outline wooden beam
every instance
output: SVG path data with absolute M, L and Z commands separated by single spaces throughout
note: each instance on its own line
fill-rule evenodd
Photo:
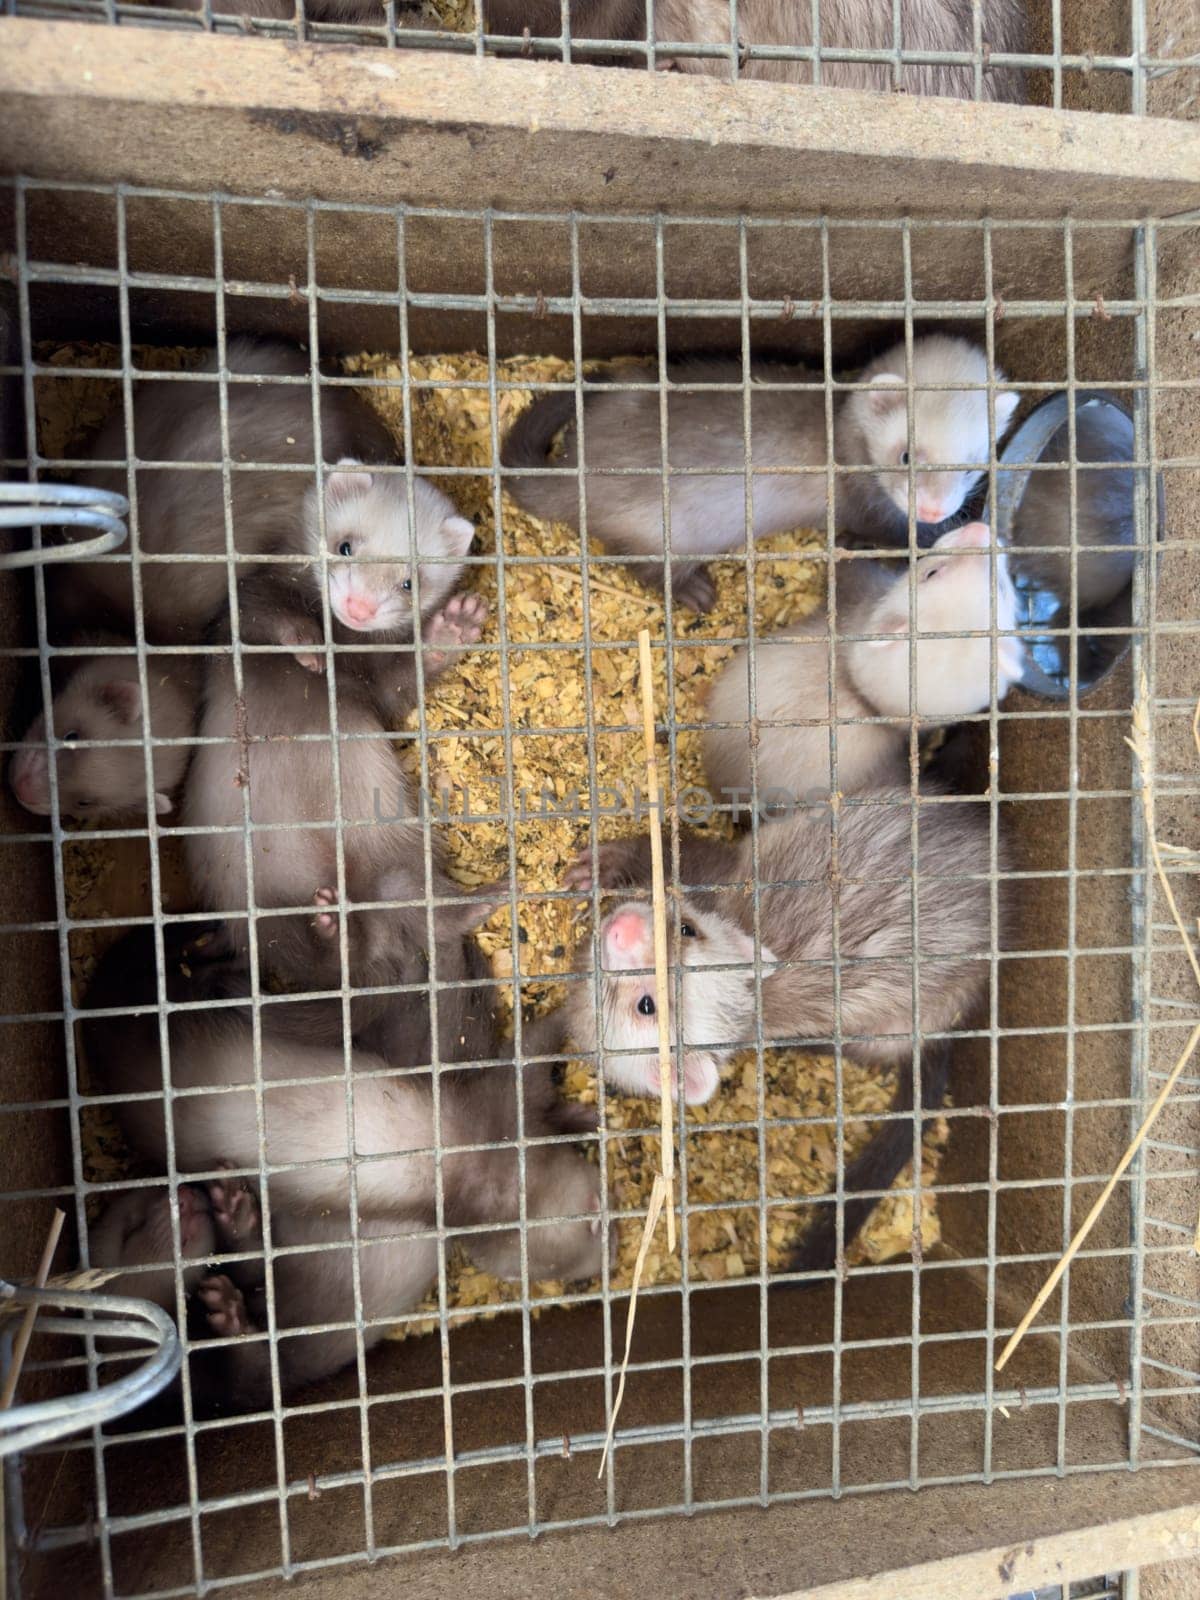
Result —
M 0 23 L 0 169 L 40 176 L 375 202 L 399 199 L 452 205 L 582 209 L 874 215 L 1116 218 L 1177 213 L 1200 206 L 1200 125 L 1122 117 L 759 83 L 732 85 L 684 75 L 465 57 L 447 53 L 238 39 L 201 33 L 9 18 Z

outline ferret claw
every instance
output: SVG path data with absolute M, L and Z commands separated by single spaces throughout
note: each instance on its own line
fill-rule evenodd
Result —
M 321 910 L 314 916 L 312 925 L 315 932 L 323 938 L 331 938 L 336 935 L 338 924 L 336 909 L 331 910 Z M 338 902 L 336 889 L 322 886 L 314 895 L 314 904 L 319 907 L 329 907 L 336 908 Z
M 454 595 L 427 623 L 423 632 L 425 670 L 441 670 L 449 660 L 455 648 L 477 643 L 488 617 L 488 606 L 483 597 L 475 594 Z
M 214 1274 L 202 1280 L 196 1292 L 206 1311 L 206 1318 L 211 1331 L 215 1336 L 228 1337 L 249 1333 L 252 1327 L 242 1294 L 229 1277 L 221 1274 Z

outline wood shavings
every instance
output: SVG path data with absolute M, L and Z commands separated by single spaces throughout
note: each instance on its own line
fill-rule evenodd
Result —
M 472 889 L 507 878 L 510 868 L 506 807 L 513 806 L 518 897 L 516 926 L 505 905 L 478 932 L 508 1007 L 518 974 L 524 1002 L 545 1009 L 562 997 L 553 977 L 570 970 L 573 948 L 587 926 L 584 900 L 533 901 L 527 895 L 560 889 L 565 866 L 588 841 L 588 824 L 572 808 L 588 802 L 588 712 L 595 726 L 594 780 L 609 811 L 597 821 L 601 839 L 634 832 L 645 823 L 616 810 L 646 785 L 635 638 L 646 627 L 657 645 L 666 635 L 663 602 L 623 566 L 603 564 L 581 573 L 579 534 L 526 515 L 505 493 L 500 497 L 501 537 L 497 537 L 492 448 L 539 387 L 573 379 L 573 365 L 557 358 L 515 357 L 496 362 L 497 416 L 492 418 L 487 357 L 470 353 L 414 356 L 409 365 L 413 460 L 426 467 L 474 467 L 480 475 L 433 478 L 477 526 L 476 555 L 540 558 L 536 564 L 506 565 L 503 589 L 507 672 L 502 672 L 497 570 L 489 562 L 468 569 L 467 581 L 492 607 L 482 650 L 468 654 L 430 686 L 425 701 L 431 788 L 448 816 L 445 833 L 451 873 Z M 734 1280 L 760 1271 L 759 1198 L 786 1203 L 767 1209 L 767 1266 L 782 1268 L 807 1217 L 802 1197 L 827 1193 L 836 1175 L 834 1066 L 830 1059 L 775 1051 L 765 1056 L 766 1171 L 760 1170 L 757 1069 L 753 1051 L 735 1057 L 714 1100 L 687 1112 L 687 1199 L 722 1207 L 688 1217 L 689 1273 L 710 1282 Z M 711 563 L 718 598 L 708 615 L 676 612 L 672 695 L 663 650 L 654 650 L 654 696 L 661 720 L 669 710 L 678 724 L 703 721 L 706 687 L 734 649 L 712 641 L 746 635 L 747 566 L 737 559 Z M 761 634 L 802 618 L 824 598 L 825 535 L 799 532 L 759 542 L 754 581 L 755 623 Z M 614 1211 L 645 1213 L 658 1164 L 653 1103 L 610 1094 L 607 1099 L 608 1175 Z M 66 416 L 40 392 L 43 447 L 62 454 L 99 423 L 117 398 L 117 385 L 65 379 Z M 449 1264 L 447 1311 L 452 1321 L 497 1314 L 521 1292 L 480 1272 L 456 1252 Z M 877 1262 L 910 1251 L 912 1198 L 899 1193 L 880 1204 L 848 1254 L 851 1262 Z M 891 1108 L 894 1080 L 845 1063 L 846 1160 L 872 1135 L 866 1118 Z M 345 360 L 346 371 L 387 385 L 362 391 L 401 442 L 404 432 L 403 370 L 395 357 L 365 353 Z M 668 796 L 704 782 L 700 734 L 679 731 L 674 765 L 660 746 L 660 771 Z M 112 1179 L 123 1171 L 119 1131 L 89 1123 L 83 1132 L 89 1177 Z M 640 1215 L 619 1225 L 619 1260 L 610 1280 L 616 1292 L 630 1285 L 641 1232 Z M 78 915 L 111 915 L 115 882 L 97 871 L 73 908 Z M 646 1253 L 644 1284 L 680 1281 L 679 1257 L 652 1245 Z M 39 358 L 73 366 L 120 363 L 112 349 L 74 346 Z M 565 1093 L 595 1104 L 595 1077 L 579 1063 L 567 1063 Z M 933 1184 L 946 1125 L 938 1122 L 926 1139 L 922 1184 Z M 437 1328 L 436 1297 L 395 1333 L 401 1338 Z M 921 1240 L 927 1250 L 940 1239 L 934 1199 L 922 1197 Z M 138 364 L 183 367 L 198 357 L 187 351 L 145 351 Z M 535 1286 L 534 1300 L 562 1295 L 562 1283 Z M 586 601 L 592 642 L 590 677 L 584 657 Z M 416 743 L 410 736 L 400 747 L 416 769 Z M 732 1131 L 705 1131 L 715 1123 L 737 1123 Z

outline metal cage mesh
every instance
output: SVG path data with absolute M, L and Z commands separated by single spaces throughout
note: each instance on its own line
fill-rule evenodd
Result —
M 1136 558 L 1128 661 L 1089 702 L 1019 700 L 970 717 L 983 752 L 976 793 L 949 803 L 982 807 L 990 822 L 992 915 L 988 1013 L 955 1036 L 976 1060 L 975 1093 L 951 1093 L 950 1142 L 968 1141 L 974 1172 L 947 1171 L 934 1191 L 959 1219 L 949 1252 L 835 1274 L 819 1311 L 781 1314 L 765 1267 L 741 1280 L 734 1333 L 714 1300 L 734 1286 L 704 1283 L 688 1271 L 688 1219 L 719 1204 L 688 1190 L 690 1124 L 679 1131 L 682 1281 L 645 1289 L 643 1316 L 673 1319 L 674 1350 L 633 1349 L 634 1396 L 601 1481 L 592 1482 L 614 1398 L 626 1295 L 609 1282 L 537 1299 L 524 1257 L 519 1291 L 490 1337 L 485 1323 L 463 1358 L 459 1314 L 448 1303 L 441 1141 L 433 1149 L 438 1198 L 435 1356 L 379 1379 L 363 1348 L 358 1270 L 349 1318 L 359 1350 L 341 1399 L 279 1398 L 259 1421 L 252 1472 L 217 1471 L 220 1448 L 251 1437 L 242 1418 L 195 1419 L 185 1385 L 183 1423 L 77 1439 L 56 1459 L 84 1482 L 74 1515 L 35 1514 L 12 1474 L 17 1544 L 29 1559 L 88 1558 L 105 1595 L 196 1592 L 352 1559 L 654 1515 L 922 1485 L 1194 1460 L 1195 1343 L 1200 1303 L 1162 1285 L 1158 1268 L 1187 1258 L 1192 1236 L 1175 1203 L 1196 1169 L 1187 1138 L 1154 1139 L 1119 1191 L 1124 1222 L 1085 1245 L 1030 1341 L 1039 1357 L 998 1377 L 991 1366 L 1020 1306 L 1069 1241 L 1081 1208 L 1112 1169 L 1096 1161 L 1098 1128 L 1114 1162 L 1197 1017 L 1197 998 L 1177 983 L 1178 940 L 1151 892 L 1137 774 L 1120 746 L 1144 674 L 1159 757 L 1160 831 L 1193 848 L 1197 777 L 1186 747 L 1194 700 L 1176 656 L 1199 621 L 1177 598 L 1197 541 L 1181 528 L 1163 545 L 1153 480 L 1184 481 L 1200 461 L 1163 444 L 1161 416 L 1195 400 L 1195 377 L 1159 366 L 1157 326 L 1196 318 L 1196 298 L 1161 292 L 1158 253 L 1192 234 L 1196 219 L 1112 222 L 1085 232 L 1131 243 L 1133 266 L 1122 291 L 1099 302 L 1077 258 L 1083 229 L 1063 224 L 556 216 L 276 201 L 15 180 L 10 189 L 20 351 L 6 373 L 22 384 L 27 439 L 4 473 L 36 479 L 86 464 L 44 453 L 36 428 L 41 389 L 85 376 L 119 383 L 131 464 L 138 342 L 185 307 L 204 306 L 192 343 L 217 343 L 284 308 L 314 357 L 311 388 L 360 379 L 320 374 L 329 315 L 390 317 L 403 377 L 370 381 L 404 394 L 406 477 L 485 478 L 497 529 L 504 527 L 504 470 L 414 463 L 410 408 L 421 392 L 462 385 L 409 374 L 415 319 L 427 348 L 440 319 L 479 340 L 498 461 L 502 353 L 540 321 L 574 360 L 577 416 L 594 326 L 629 323 L 659 362 L 663 451 L 667 440 L 665 359 L 682 338 L 716 336 L 745 363 L 784 326 L 803 332 L 831 418 L 847 337 L 891 323 L 909 341 L 928 324 L 978 330 L 988 349 L 990 397 L 999 391 L 997 340 L 1057 341 L 1048 360 L 1004 356 L 1007 376 L 1025 395 L 1107 389 L 1129 400 L 1137 442 Z M 130 1184 L 89 1182 L 82 1127 L 89 1103 L 75 1058 L 73 936 L 107 926 L 69 914 L 70 833 L 54 818 L 0 840 L 18 875 L 53 874 L 53 906 L 3 927 L 9 951 L 52 944 L 61 1003 L 4 1016 L 11 1052 L 54 1037 L 66 1057 L 65 1092 L 12 1098 L 0 1109 L 14 1128 L 49 1120 L 68 1146 L 66 1181 L 6 1185 L 5 1206 L 66 1202 L 85 1241 L 88 1198 Z M 597 817 L 595 750 L 600 729 L 590 702 L 584 726 L 519 720 L 506 686 L 503 724 L 471 732 L 501 740 L 506 829 L 512 969 L 519 981 L 561 977 L 524 970 L 519 908 L 568 894 L 521 883 L 513 753 L 516 738 L 568 734 L 586 739 L 592 770 L 579 827 Z M 210 228 L 210 268 L 135 266 L 128 219 L 139 205 L 202 208 Z M 327 224 L 393 230 L 397 281 L 369 289 L 322 282 L 319 230 Z M 407 276 L 407 240 L 424 225 L 471 228 L 480 242 L 479 281 L 448 291 Z M 50 353 L 57 314 L 90 293 L 115 313 L 119 360 L 99 370 Z M 297 228 L 306 243 L 303 273 L 254 279 L 227 271 L 225 239 L 249 217 L 255 229 Z M 570 281 L 544 294 L 498 270 L 499 241 L 547 230 L 563 240 Z M 650 281 L 637 293 L 587 290 L 610 224 L 649 240 Z M 871 300 L 839 297 L 835 255 L 855 233 L 891 253 L 896 289 Z M 732 248 L 729 280 L 701 295 L 671 293 L 674 240 L 711 234 Z M 757 245 L 782 232 L 816 269 L 795 295 L 754 292 Z M 1000 881 L 1010 896 L 1061 895 L 1062 935 L 1001 941 Z M 114 229 L 103 250 L 83 262 L 53 252 L 50 222 L 94 202 Z M 177 829 L 157 820 L 144 828 L 92 830 L 88 839 L 146 838 L 151 912 L 113 920 L 155 928 L 162 974 L 163 884 L 158 846 Z M 973 264 L 971 293 L 928 292 L 920 243 L 960 234 Z M 496 579 L 498 642 L 482 645 L 508 685 L 505 577 L 542 558 L 508 552 L 470 557 L 464 582 L 489 567 Z M 149 1583 L 124 1577 L 122 1549 L 147 1529 L 171 1530 L 174 1566 Z M 6 650 L 9 672 L 34 671 L 47 704 L 52 692 L 42 576 L 34 584 L 36 642 Z M 253 1564 L 215 1530 L 252 1514 L 273 1525 L 278 1559 Z M 1022 297 L 1006 265 L 1049 237 L 1059 286 Z M 1021 1052 L 1050 1044 L 1062 1054 L 1059 1093 L 1022 1093 Z M 1055 969 L 1052 1007 L 1002 1004 L 1002 980 L 1024 989 L 1023 966 Z M 764 1242 L 769 1219 L 761 1014 L 750 1039 L 758 1065 L 761 1179 L 755 1209 Z M 665 654 L 670 704 L 679 651 L 696 637 L 668 596 L 658 651 Z M 680 789 L 680 740 L 696 730 L 659 711 L 667 794 Z M 160 1501 L 146 1508 L 126 1493 L 133 1461 L 165 1463 Z M 1058 1233 L 1018 1246 L 1020 1207 L 1059 1207 Z M 439 732 L 428 727 L 422 693 L 413 744 L 426 790 Z M 595 654 L 635 643 L 593 637 L 586 600 L 577 655 L 590 680 Z M 799 1407 L 787 1391 L 806 1364 L 821 1372 L 826 1395 Z M 583 538 L 575 563 L 584 587 L 619 557 L 593 552 Z M 1021 1171 L 1008 1130 L 1032 1130 L 1040 1165 Z M 607 1198 L 602 1222 L 636 1230 L 645 1211 Z M 255 1082 L 261 1162 L 249 1177 L 268 1190 L 261 1070 Z M 357 1231 L 357 1159 L 348 1169 L 351 1255 L 369 1248 Z M 48 1364 L 94 1387 L 103 1357 Z M 1092 846 L 1093 826 L 1123 815 L 1115 854 Z M 627 1465 L 673 1463 L 657 1496 Z M 1024 842 L 1011 872 L 999 871 L 1000 829 Z M 872 1331 L 851 1304 L 856 1292 L 888 1308 Z M 974 1299 L 953 1315 L 939 1285 L 952 1280 Z M 1105 1078 L 1093 1048 L 1115 1050 L 1124 1081 Z M 154 658 L 140 632 L 134 647 L 144 693 Z M 501 1404 L 499 1429 L 475 1428 L 474 1413 Z M 218 390 L 226 440 L 231 374 L 223 368 Z M 840 1137 L 848 1124 L 840 1084 L 830 1121 Z M 753 595 L 756 552 L 734 553 Z M 562 671 L 554 642 L 522 643 Z M 256 1061 L 259 1025 L 274 997 L 254 993 Z M 1120 354 L 1103 362 L 1090 341 L 1099 331 Z M 221 463 L 227 519 L 236 458 Z M 1179 1085 L 1183 1108 L 1197 1103 L 1194 1072 Z M 138 535 L 137 480 L 130 473 L 132 546 Z M 737 1463 L 723 1478 L 710 1466 L 710 1449 Z M 832 519 L 814 558 L 833 562 Z M 615 1135 L 603 1126 L 594 1141 L 603 1164 Z M 1051 804 L 1062 831 L 1039 847 Z M 746 442 L 747 527 L 755 473 Z M 917 728 L 910 728 L 915 830 Z M 1173 870 L 1183 886 L 1193 859 L 1181 852 Z M 1099 1442 L 1077 1428 L 1103 1413 Z M 566 1328 L 552 1353 L 543 1329 Z M 591 1317 L 577 1343 L 569 1318 Z M 401 1500 L 426 1508 L 406 1523 Z M 708 1135 L 742 1128 L 713 1119 Z
M 810 0 L 796 7 L 796 39 L 765 42 L 738 20 L 739 0 L 698 6 L 694 33 L 675 39 L 670 19 L 656 27 L 652 0 L 643 23 L 606 37 L 616 19 L 587 12 L 579 0 L 532 4 L 519 22 L 506 11 L 493 16 L 454 0 L 386 0 L 372 13 L 310 0 L 167 0 L 166 4 L 125 0 L 5 0 L 3 11 L 13 15 L 272 37 L 542 58 L 587 64 L 617 63 L 652 70 L 687 70 L 734 80 L 784 76 L 787 81 L 837 85 L 851 69 L 866 75 L 857 85 L 910 93 L 914 72 L 924 68 L 967 74 L 965 98 L 989 99 L 991 75 L 1004 69 L 1031 74 L 1034 101 L 1056 107 L 1162 113 L 1164 82 L 1176 116 L 1194 102 L 1200 63 L 1166 22 L 1149 29 L 1144 0 L 1134 0 L 1117 16 L 1089 12 L 1082 30 L 1060 0 L 1029 0 L 1025 47 L 1005 49 L 990 38 L 987 0 L 973 0 L 953 48 L 923 44 L 899 0 L 892 0 L 888 28 L 870 45 L 850 45 L 837 0 Z

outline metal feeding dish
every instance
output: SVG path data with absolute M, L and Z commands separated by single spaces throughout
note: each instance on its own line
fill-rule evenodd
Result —
M 1059 700 L 1070 697 L 1072 683 L 1080 696 L 1096 685 L 1127 652 L 1131 636 L 1133 584 L 1138 551 L 1137 507 L 1144 494 L 1146 469 L 1131 466 L 1136 456 L 1133 421 L 1128 411 L 1104 393 L 1075 392 L 1075 514 L 1072 528 L 1069 395 L 1058 393 L 1036 409 L 1016 431 L 1003 451 L 997 472 L 995 506 L 984 513 L 1009 547 L 1011 571 L 1018 598 L 1018 621 L 1025 638 L 1027 667 L 1020 684 L 1036 693 Z M 1161 476 L 1157 482 L 1157 532 L 1161 536 L 1164 512 Z M 1074 642 L 1071 633 L 1073 613 L 1078 622 Z

